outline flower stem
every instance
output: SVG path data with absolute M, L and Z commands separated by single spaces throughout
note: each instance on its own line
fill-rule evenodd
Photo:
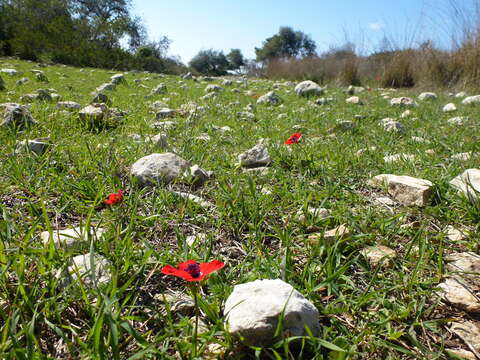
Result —
M 193 284 L 191 288 L 194 299 L 195 315 L 195 323 L 193 337 L 194 357 L 195 359 L 197 356 L 197 349 L 198 351 L 197 342 L 198 330 L 199 316 L 198 295 L 198 291 L 196 284 Z

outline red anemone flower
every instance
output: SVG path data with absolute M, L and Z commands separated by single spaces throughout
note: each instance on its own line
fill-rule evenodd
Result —
M 104 202 L 106 205 L 114 205 L 120 203 L 123 199 L 123 190 L 118 190 L 118 192 L 116 193 L 109 194 L 108 197 Z
M 295 133 L 291 135 L 284 143 L 288 145 L 293 144 L 295 144 L 299 142 L 302 136 L 302 134 L 300 133 Z
M 224 267 L 224 263 L 218 260 L 214 260 L 210 262 L 206 263 L 199 263 L 194 260 L 188 260 L 179 264 L 177 268 L 167 265 L 162 268 L 162 273 L 166 275 L 171 275 L 179 277 L 189 282 L 196 281 L 202 281 L 205 277 L 211 273 L 216 271 Z

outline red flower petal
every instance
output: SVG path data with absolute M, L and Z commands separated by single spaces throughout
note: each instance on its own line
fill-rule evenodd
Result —
M 295 133 L 291 135 L 284 143 L 289 145 L 290 144 L 294 144 L 299 142 L 302 136 L 302 134 L 300 133 Z
M 214 260 L 208 263 L 201 263 L 200 266 L 201 271 L 202 275 L 207 275 L 220 269 L 224 267 L 224 263 L 218 260 Z
M 179 264 L 177 268 L 167 265 L 162 268 L 162 273 L 166 275 L 170 275 L 179 277 L 189 282 L 196 281 L 202 281 L 207 275 L 224 267 L 224 263 L 217 260 L 214 260 L 208 263 L 201 263 L 199 264 L 194 260 L 188 260 Z M 192 271 L 191 265 L 196 265 L 197 263 L 201 272 L 197 273 Z M 198 267 L 194 270 L 198 271 Z M 195 277 L 192 275 L 196 275 Z

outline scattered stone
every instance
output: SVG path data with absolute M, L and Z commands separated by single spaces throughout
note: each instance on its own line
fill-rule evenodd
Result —
M 466 239 L 468 237 L 466 233 L 458 229 L 451 225 L 448 225 L 446 229 L 446 235 L 447 239 L 453 242 L 461 241 Z
M 186 237 L 186 242 L 188 246 L 192 247 L 195 243 L 199 242 L 204 243 L 207 239 L 207 234 L 203 233 L 197 233 L 199 234 L 191 235 Z M 207 202 L 205 201 L 205 203 L 209 203 Z
M 111 77 L 111 83 L 117 85 L 122 84 L 126 84 L 126 80 L 124 74 L 116 74 Z
M 169 108 L 163 108 L 156 112 L 156 119 L 158 120 L 167 118 L 171 118 L 175 116 L 176 115 L 176 111 Z
M 350 97 L 346 99 L 346 103 L 351 104 L 361 105 L 363 104 L 359 97 L 357 96 L 353 96 L 351 97 Z
M 189 176 L 194 183 L 203 183 L 208 177 L 208 173 L 196 166 L 191 166 L 190 162 L 187 161 L 175 154 L 166 152 L 168 153 L 155 153 L 144 157 L 136 161 L 131 168 L 131 174 L 143 185 L 154 185 L 160 182 L 167 183 L 177 180 L 183 177 L 186 170 L 190 172 Z
M 404 107 L 409 106 L 413 106 L 413 107 L 417 106 L 417 104 L 414 100 L 413 98 L 407 97 L 399 97 L 397 98 L 392 98 L 390 101 L 390 105 L 395 106 L 400 106 Z
M 356 128 L 356 124 L 354 122 L 346 120 L 337 120 L 337 123 L 335 127 L 336 130 L 345 131 L 351 131 L 355 129 Z
M 183 292 L 170 290 L 166 293 L 155 296 L 166 302 L 170 305 L 170 311 L 173 313 L 180 314 L 184 316 L 190 316 L 194 314 L 195 307 L 195 303 L 192 297 L 188 296 Z
M 65 101 L 61 102 L 58 102 L 56 106 L 59 109 L 73 110 L 77 110 L 81 108 L 81 105 L 75 102 L 71 101 Z
M 388 193 L 397 201 L 403 205 L 408 206 L 424 206 L 428 205 L 432 191 L 433 184 L 427 180 L 406 176 L 401 176 L 390 174 L 382 174 L 374 177 L 367 183 L 373 187 L 380 188 L 384 186 L 388 186 Z
M 319 220 L 323 220 L 329 217 L 330 217 L 330 213 L 328 209 L 323 208 L 307 207 L 307 209 L 306 210 L 300 209 L 297 213 L 297 220 L 302 223 L 306 222 L 307 218 L 311 218 L 317 221 Z
M 403 133 L 405 132 L 405 127 L 401 123 L 397 121 L 391 120 L 392 121 L 385 122 L 383 123 L 384 129 L 384 131 L 388 132 Z
M 323 97 L 318 99 L 314 102 L 315 104 L 320 106 L 327 105 L 333 102 L 335 100 L 332 98 L 327 98 Z
M 475 356 L 475 354 L 469 351 L 462 349 L 446 349 L 446 352 L 451 355 L 454 356 L 455 356 L 461 359 L 468 360 L 475 360 L 479 359 Z
M 466 92 L 462 91 L 463 92 L 459 92 L 453 96 L 456 98 L 460 98 L 465 97 L 467 96 Z
M 168 105 L 165 103 L 161 101 L 156 101 L 149 105 L 149 109 L 156 112 L 164 108 L 168 108 Z
M 160 133 L 150 138 L 151 142 L 157 147 L 161 149 L 163 149 L 167 148 L 168 144 L 168 139 L 167 134 L 163 133 Z
M 259 98 L 258 97 L 257 104 L 259 104 L 278 105 L 281 101 L 280 97 L 273 91 L 271 91 L 267 93 Z
M 192 79 L 193 77 L 192 73 L 190 72 L 187 73 L 182 75 L 181 78 L 186 79 Z
M 109 272 L 109 268 L 111 267 L 111 263 L 106 259 L 104 257 L 97 254 L 89 254 L 75 256 L 72 260 L 73 264 L 68 267 L 68 274 L 74 281 L 79 280 L 87 287 L 95 287 L 111 282 L 111 275 Z
M 391 207 L 396 205 L 395 201 L 388 197 L 380 197 L 373 199 L 373 201 L 374 203 L 382 206 Z
M 480 102 L 480 95 L 476 95 L 474 96 L 469 96 L 465 98 L 462 102 L 463 105 L 472 105 L 479 104 Z
M 466 283 L 459 278 L 455 277 L 449 277 L 442 283 L 437 286 L 442 289 L 438 293 L 439 296 L 447 302 L 462 310 L 469 312 L 476 313 L 480 313 L 480 303 L 477 297 L 471 291 Z
M 468 117 L 460 116 L 456 117 L 453 117 L 447 120 L 447 123 L 451 125 L 462 125 L 469 120 Z
M 313 304 L 291 286 L 279 279 L 274 280 L 257 280 L 252 282 L 236 285 L 232 293 L 226 300 L 224 312 L 226 316 L 226 328 L 229 333 L 241 337 L 246 344 L 253 346 L 269 346 L 277 340 L 274 335 L 277 328 L 279 319 L 283 318 L 280 338 L 295 336 L 307 336 L 306 327 L 308 327 L 314 336 L 318 336 L 320 328 L 319 323 L 319 313 Z
M 189 193 L 182 192 L 172 191 L 172 193 L 196 204 L 205 209 L 211 209 L 215 207 L 215 206 L 212 202 L 207 201 L 200 197 Z
M 411 140 L 417 143 L 428 144 L 430 144 L 430 141 L 422 137 L 414 136 L 412 136 Z
M 5 69 L 0 69 L 0 73 L 4 73 L 8 75 L 13 76 L 17 75 L 17 70 L 13 69 L 7 69 L 3 68 Z
M 365 88 L 360 86 L 355 86 L 351 85 L 347 88 L 346 93 L 349 95 L 354 95 L 359 94 L 365 91 Z
M 99 93 L 95 95 L 91 102 L 91 104 L 98 103 L 103 103 L 109 106 L 110 106 L 112 102 L 111 101 L 107 95 L 102 93 Z
M 70 249 L 87 242 L 91 239 L 96 240 L 100 239 L 105 232 L 104 228 L 95 228 L 87 234 L 84 227 L 77 227 L 61 230 L 53 230 L 51 235 L 49 231 L 44 231 L 39 235 L 44 245 L 48 245 L 52 238 L 55 248 L 59 248 Z
M 215 92 L 219 92 L 223 90 L 223 88 L 218 85 L 214 84 L 208 84 L 205 89 L 204 91 L 207 93 Z
M 161 94 L 165 94 L 167 92 L 167 88 L 165 84 L 161 83 L 152 90 L 152 94 L 160 95 Z
M 447 261 L 446 269 L 449 271 L 458 275 L 463 279 L 465 279 L 474 283 L 478 283 L 479 279 L 480 271 L 480 256 L 475 253 L 471 252 L 463 252 L 459 253 L 453 253 L 445 257 L 446 262 Z
M 33 118 L 28 109 L 28 108 L 22 105 L 14 103 L 8 103 L 4 104 L 0 104 L 0 106 L 5 107 L 4 114 L 4 119 L 0 126 L 11 126 L 19 128 L 23 128 L 23 127 L 36 124 L 36 122 Z
M 112 83 L 105 83 L 96 88 L 95 92 L 98 93 L 100 93 L 104 91 L 110 91 L 115 89 L 116 85 Z
M 411 154 L 406 154 L 402 153 L 400 154 L 388 155 L 383 158 L 385 163 L 391 163 L 399 161 L 409 162 L 413 162 L 415 160 L 415 156 Z
M 396 251 L 386 246 L 380 245 L 368 247 L 361 250 L 361 254 L 366 258 L 371 267 L 386 266 L 390 265 L 392 260 L 397 257 Z
M 37 72 L 35 75 L 37 81 L 41 82 L 48 83 L 49 81 L 45 74 L 42 72 Z
M 299 96 L 310 96 L 315 95 L 319 96 L 323 94 L 324 90 L 316 83 L 312 81 L 309 80 L 301 82 L 295 86 L 295 93 Z
M 445 105 L 442 110 L 444 112 L 452 112 L 457 110 L 457 108 L 455 104 L 453 103 L 449 103 Z
M 175 128 L 177 124 L 173 121 L 159 121 L 151 124 L 151 127 L 155 129 L 165 131 L 170 130 Z
M 228 79 L 223 79 L 222 84 L 224 86 L 231 86 L 233 84 L 232 80 Z
M 480 169 L 471 168 L 473 169 L 468 169 L 449 182 L 454 187 L 460 192 L 469 198 L 473 198 L 473 199 L 477 198 L 480 191 Z
M 470 160 L 472 157 L 472 153 L 470 152 L 466 152 L 462 153 L 452 154 L 451 159 L 455 160 L 466 161 Z
M 351 235 L 349 228 L 345 225 L 347 224 L 341 224 L 341 225 L 335 228 L 325 232 L 323 238 L 327 241 L 332 241 L 338 238 L 347 237 Z
M 423 101 L 424 100 L 436 100 L 438 97 L 435 93 L 431 92 L 422 92 L 418 97 L 418 99 Z
M 30 80 L 26 77 L 24 77 L 16 81 L 16 85 L 19 86 L 20 86 L 29 82 Z
M 402 118 L 407 118 L 412 116 L 413 114 L 411 110 L 406 110 L 399 116 Z
M 252 148 L 243 153 L 238 156 L 238 165 L 245 167 L 256 167 L 265 166 L 270 164 L 272 160 L 268 152 L 266 145 L 259 143 Z
M 475 355 L 477 359 L 480 358 L 480 324 L 475 321 L 464 321 L 462 322 L 453 322 L 450 327 L 451 331 L 461 338 L 469 348 Z
M 103 120 L 106 115 L 108 111 L 107 106 L 103 103 L 94 103 L 85 107 L 79 111 L 79 118 L 86 123 L 92 125 L 97 125 Z
M 25 140 L 17 142 L 16 146 L 15 153 L 28 152 L 32 152 L 38 155 L 42 155 L 47 149 L 50 145 L 49 143 L 45 142 L 46 141 L 50 139 L 46 138 L 41 138 L 39 139 L 29 140 Z

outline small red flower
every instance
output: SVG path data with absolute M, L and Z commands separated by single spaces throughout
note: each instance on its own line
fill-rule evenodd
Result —
M 302 136 L 302 134 L 300 133 L 294 133 L 283 143 L 288 145 L 292 144 L 295 144 L 299 142 Z
M 111 205 L 109 206 L 115 205 L 119 203 L 123 200 L 123 190 L 118 190 L 118 192 L 116 193 L 109 194 L 108 197 L 104 202 L 106 205 Z
M 202 281 L 205 277 L 211 273 L 216 271 L 224 267 L 224 263 L 218 260 L 214 260 L 210 262 L 206 263 L 199 263 L 194 260 L 188 260 L 179 264 L 177 268 L 167 265 L 162 268 L 162 273 L 166 275 L 171 275 L 179 277 L 189 282 L 196 281 Z

